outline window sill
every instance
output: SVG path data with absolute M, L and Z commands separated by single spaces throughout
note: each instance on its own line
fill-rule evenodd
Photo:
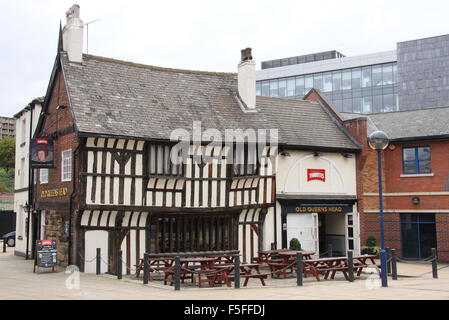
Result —
M 430 177 L 434 176 L 434 173 L 428 173 L 424 174 L 401 174 L 400 177 L 403 178 L 421 177 Z

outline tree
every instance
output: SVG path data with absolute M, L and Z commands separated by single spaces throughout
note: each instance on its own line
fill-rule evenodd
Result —
M 8 174 L 9 170 L 14 168 L 15 160 L 15 139 L 11 137 L 4 137 L 4 138 L 0 140 L 0 167 L 5 169 L 5 170 Z

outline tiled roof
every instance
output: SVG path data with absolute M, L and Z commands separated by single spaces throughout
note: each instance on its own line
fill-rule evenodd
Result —
M 441 107 L 437 108 L 432 108 L 394 112 L 381 113 L 362 115 L 368 118 L 368 134 L 376 130 L 381 130 L 387 133 L 390 139 L 401 139 L 420 138 L 444 136 L 449 136 L 449 107 Z M 342 117 L 346 119 L 362 116 L 348 113 L 341 113 Z
M 222 132 L 226 129 L 279 129 L 279 142 L 291 145 L 302 146 L 354 149 L 359 149 L 335 124 L 330 117 L 318 103 L 300 100 L 263 97 L 257 97 L 258 112 L 244 112 L 236 97 L 237 93 L 237 73 L 219 73 L 170 69 L 138 64 L 89 55 L 83 55 L 83 64 L 69 63 L 66 53 L 61 53 L 61 60 L 70 101 L 78 131 L 85 134 L 134 137 L 156 140 L 168 140 L 173 129 L 181 128 L 191 131 L 193 121 L 202 121 L 202 129 L 215 128 Z

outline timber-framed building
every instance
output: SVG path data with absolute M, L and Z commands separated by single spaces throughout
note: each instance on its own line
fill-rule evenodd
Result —
M 255 64 L 248 50 L 243 50 L 238 73 L 222 73 L 169 69 L 82 54 L 82 23 L 79 17 L 79 6 L 68 12 L 67 23 L 63 30 L 35 137 L 54 139 L 55 168 L 48 169 L 48 182 L 37 184 L 36 210 L 45 214 L 45 238 L 57 240 L 60 265 L 77 264 L 81 271 L 94 272 L 94 263 L 86 262 L 94 257 L 96 248 L 102 248 L 103 272 L 115 272 L 117 250 L 122 249 L 124 269 L 129 273 L 145 252 L 163 253 L 174 252 L 240 250 L 243 261 L 251 261 L 260 250 L 280 245 L 281 225 L 276 206 L 276 164 L 279 152 L 286 149 L 317 150 L 356 153 L 361 149 L 317 102 L 255 96 Z M 202 132 L 211 128 L 223 133 L 227 130 L 263 129 L 268 132 L 277 131 L 277 142 L 272 141 L 252 153 L 246 142 L 241 153 L 235 151 L 238 142 L 210 145 L 203 139 L 194 139 L 194 129 L 197 123 Z M 193 136 L 185 162 L 175 164 L 169 157 L 174 146 L 173 133 L 181 129 Z

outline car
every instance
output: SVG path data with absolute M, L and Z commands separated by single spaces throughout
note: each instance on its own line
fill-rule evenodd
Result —
M 6 243 L 9 247 L 13 247 L 15 246 L 15 242 L 16 232 L 14 231 L 3 235 L 3 241 L 6 241 Z

